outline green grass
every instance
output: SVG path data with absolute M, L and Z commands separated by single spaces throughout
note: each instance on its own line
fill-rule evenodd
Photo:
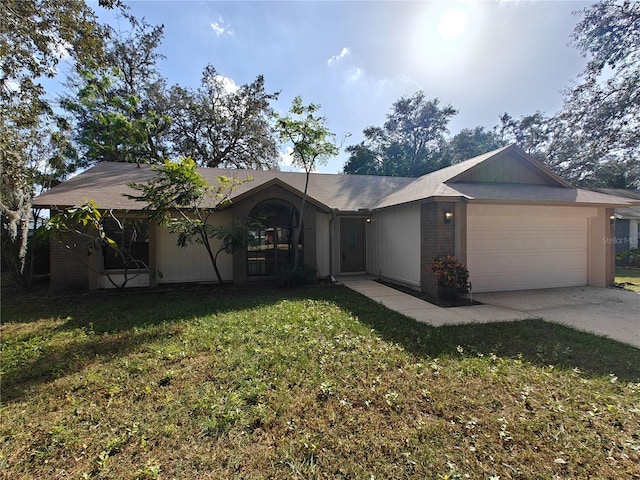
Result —
M 623 284 L 625 289 L 640 292 L 640 269 L 636 268 L 616 268 L 615 279 L 615 284 Z
M 61 298 L 40 295 L 2 299 L 0 479 L 58 478 L 135 479 L 266 478 L 423 479 L 640 478 L 640 349 L 539 320 L 494 324 L 435 328 L 414 322 L 339 286 L 278 291 L 210 290 L 195 288 L 121 295 L 99 294 Z

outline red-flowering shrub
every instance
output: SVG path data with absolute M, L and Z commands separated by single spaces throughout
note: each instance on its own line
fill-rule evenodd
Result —
M 469 273 L 465 265 L 459 262 L 455 256 L 451 255 L 446 255 L 434 259 L 431 265 L 431 269 L 437 277 L 441 292 L 446 295 L 449 294 L 463 293 L 467 291 L 467 286 Z

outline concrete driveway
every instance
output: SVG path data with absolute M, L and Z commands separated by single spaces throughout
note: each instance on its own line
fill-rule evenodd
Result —
M 624 290 L 592 287 L 573 287 L 567 288 L 475 294 L 473 298 L 485 304 L 527 314 L 531 317 L 538 317 L 548 321 L 564 324 L 579 329 L 605 336 L 640 348 L 640 294 Z
M 482 305 L 442 308 L 377 282 L 372 276 L 364 276 L 340 277 L 339 281 L 349 288 L 356 291 L 389 308 L 421 322 L 436 326 L 452 324 L 481 323 L 539 318 L 552 322 L 560 323 L 582 330 L 605 336 L 640 348 L 640 294 L 624 290 L 589 287 L 579 287 L 521 291 L 473 294 L 474 300 L 481 301 Z

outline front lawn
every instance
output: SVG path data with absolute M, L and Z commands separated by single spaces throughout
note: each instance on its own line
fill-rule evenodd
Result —
M 342 287 L 323 287 L 294 290 L 216 290 L 194 287 L 152 293 L 98 294 L 60 298 L 39 295 L 2 299 L 0 478 L 192 479 L 271 478 L 429 479 L 640 478 L 640 349 L 538 320 L 508 323 L 434 328 L 416 323 Z
M 623 285 L 625 289 L 640 292 L 640 269 L 636 268 L 623 268 L 617 267 L 615 275 L 615 283 Z

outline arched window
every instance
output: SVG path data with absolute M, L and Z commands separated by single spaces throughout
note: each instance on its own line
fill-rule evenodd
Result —
M 298 245 L 294 245 L 299 216 L 298 210 L 292 205 L 284 200 L 272 199 L 261 202 L 255 206 L 250 213 L 248 219 L 252 241 L 248 241 L 247 252 L 248 263 L 247 270 L 248 276 L 274 275 L 293 265 L 296 247 L 299 252 L 299 259 L 303 258 L 303 237 L 301 233 Z

